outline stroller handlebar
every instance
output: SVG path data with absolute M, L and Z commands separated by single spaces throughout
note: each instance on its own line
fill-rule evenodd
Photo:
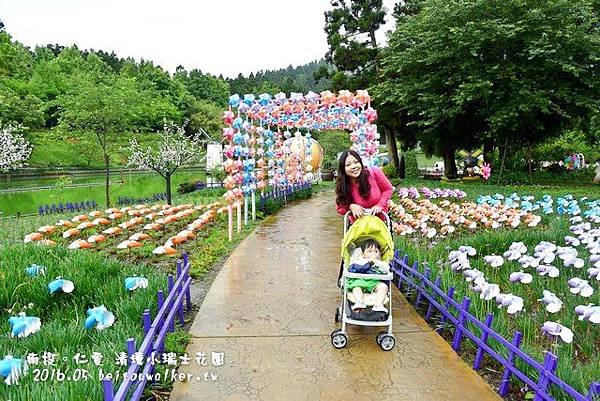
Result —
M 349 219 L 353 212 L 349 211 L 345 213 L 344 218 L 344 236 L 347 231 L 350 225 L 351 225 Z M 385 219 L 384 222 L 388 228 L 389 229 L 391 229 L 391 220 L 389 216 L 386 212 L 383 211 L 379 213 L 379 215 L 383 215 Z M 372 209 L 363 208 L 364 214 L 367 215 L 373 215 Z

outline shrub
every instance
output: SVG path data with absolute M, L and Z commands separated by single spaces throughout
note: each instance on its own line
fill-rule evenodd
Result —
M 382 170 L 385 175 L 390 179 L 396 177 L 398 177 L 398 172 L 396 168 L 393 165 L 389 164 L 384 166 L 383 166 Z
M 404 152 L 405 160 L 405 178 L 419 178 L 420 174 L 418 167 L 416 151 L 414 150 L 411 150 Z
M 181 183 L 176 191 L 180 194 L 190 193 L 196 190 L 196 182 L 191 182 L 193 183 Z

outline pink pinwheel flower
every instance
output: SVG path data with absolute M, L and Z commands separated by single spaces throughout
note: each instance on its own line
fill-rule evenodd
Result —
M 481 170 L 482 174 L 482 177 L 486 180 L 488 180 L 490 178 L 491 174 L 491 165 L 488 163 L 483 163 L 483 165 Z

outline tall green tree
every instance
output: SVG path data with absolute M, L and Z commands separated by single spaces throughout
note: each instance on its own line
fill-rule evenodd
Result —
M 518 144 L 527 148 L 561 132 L 579 118 L 588 119 L 599 106 L 600 76 L 598 57 L 600 42 L 598 16 L 589 0 L 543 2 L 528 0 L 424 0 L 417 14 L 403 16 L 404 20 L 391 36 L 382 64 L 382 81 L 378 88 L 379 96 L 385 97 L 398 111 L 406 113 L 419 130 L 418 136 L 433 150 L 445 158 L 447 172 L 454 176 L 453 153 L 457 148 L 493 140 L 504 145 L 508 143 Z
M 119 77 L 109 71 L 107 66 L 97 57 L 93 62 L 95 66 L 91 71 L 75 75 L 69 90 L 60 100 L 62 110 L 59 125 L 62 129 L 73 129 L 93 133 L 97 143 L 102 153 L 105 169 L 105 186 L 106 206 L 110 207 L 110 156 L 113 151 L 116 140 L 119 134 L 131 127 L 131 123 L 135 114 L 135 108 L 139 103 L 138 88 L 134 79 Z
M 334 67 L 331 71 L 327 66 L 323 66 L 316 72 L 315 77 L 326 77 L 331 79 L 332 89 L 336 91 L 343 89 L 353 90 L 370 88 L 376 83 L 380 60 L 381 49 L 377 41 L 376 33 L 385 22 L 386 11 L 382 0 L 331 0 L 332 9 L 325 12 L 325 31 L 329 49 L 324 59 Z M 385 104 L 382 99 L 374 98 L 374 106 L 378 109 L 380 117 L 377 124 L 383 129 L 389 154 L 394 167 L 399 168 L 399 163 L 395 132 L 397 128 L 397 117 L 388 111 L 384 110 Z

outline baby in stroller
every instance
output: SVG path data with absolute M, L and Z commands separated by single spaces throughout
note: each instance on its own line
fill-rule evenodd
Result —
M 372 310 L 379 312 L 388 312 L 387 308 L 383 305 L 388 291 L 388 287 L 384 282 L 375 279 L 355 278 L 348 278 L 346 288 L 352 292 L 348 299 L 353 302 L 352 311 L 358 311 L 366 308 L 365 297 L 364 290 L 374 295 L 373 305 Z M 371 274 L 386 274 L 390 272 L 389 264 L 381 260 L 381 251 L 379 243 L 372 239 L 366 239 L 354 252 L 351 258 L 351 264 L 348 270 L 350 273 Z
M 377 326 L 384 326 L 388 329 L 379 333 L 376 338 L 377 342 L 384 351 L 389 351 L 394 347 L 395 341 L 392 332 L 392 295 L 390 282 L 394 277 L 388 264 L 393 258 L 393 240 L 390 230 L 391 223 L 388 216 L 384 213 L 385 221 L 376 216 L 370 215 L 365 215 L 357 219 L 349 226 L 349 212 L 344 217 L 344 235 L 341 252 L 343 261 L 340 267 L 339 281 L 341 292 L 340 304 L 336 311 L 335 319 L 336 323 L 341 323 L 341 328 L 334 330 L 331 334 L 331 341 L 333 346 L 338 349 L 346 346 L 348 339 L 347 325 L 364 326 L 372 327 Z M 372 308 L 367 307 L 372 304 Z

